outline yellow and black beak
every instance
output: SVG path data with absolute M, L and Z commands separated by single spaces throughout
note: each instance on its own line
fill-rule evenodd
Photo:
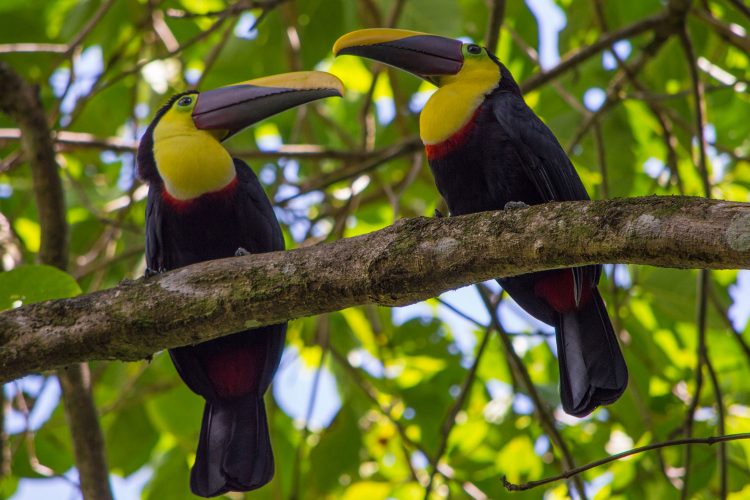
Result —
M 334 44 L 333 51 L 335 56 L 347 54 L 356 55 L 376 60 L 409 72 L 434 83 L 437 77 L 444 75 L 456 75 L 460 70 L 464 61 L 462 50 L 463 43 L 458 40 L 419 32 L 396 29 L 382 29 L 378 28 L 353 31 L 339 38 Z
M 316 71 L 302 71 L 264 77 L 199 93 L 191 115 L 197 129 L 223 130 L 228 131 L 222 140 L 259 121 L 285 110 L 322 98 L 334 96 L 343 96 L 344 90 L 342 82 L 336 77 L 328 73 Z

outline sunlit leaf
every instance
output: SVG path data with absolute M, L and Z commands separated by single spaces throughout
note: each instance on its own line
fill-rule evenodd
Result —
M 7 309 L 46 300 L 72 297 L 82 293 L 74 278 L 62 271 L 50 266 L 34 265 L 26 265 L 0 274 L 0 310 Z

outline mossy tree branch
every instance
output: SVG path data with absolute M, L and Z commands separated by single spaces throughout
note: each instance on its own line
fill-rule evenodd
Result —
M 0 379 L 9 380 L 30 372 L 45 370 L 85 360 L 104 359 L 135 360 L 145 358 L 162 349 L 204 341 L 239 330 L 370 303 L 391 306 L 409 304 L 470 283 L 533 271 L 600 262 L 627 263 L 686 268 L 750 268 L 750 204 L 685 197 L 647 197 L 602 201 L 554 203 L 534 207 L 438 219 L 420 218 L 402 220 L 383 230 L 350 239 L 294 250 L 205 262 L 146 279 L 124 282 L 115 288 L 70 299 L 33 304 L 0 314 Z

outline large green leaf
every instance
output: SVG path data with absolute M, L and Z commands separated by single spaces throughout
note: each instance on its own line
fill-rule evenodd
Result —
M 109 463 L 110 467 L 125 476 L 129 475 L 139 469 L 148 459 L 159 438 L 159 435 L 150 420 L 145 409 L 142 405 L 136 405 L 118 412 L 113 423 L 109 428 L 106 437 Z
M 81 293 L 80 288 L 73 277 L 66 273 L 51 266 L 37 265 L 25 265 L 6 272 L 0 273 L 0 310 L 6 309 L 36 302 L 47 300 L 73 297 Z

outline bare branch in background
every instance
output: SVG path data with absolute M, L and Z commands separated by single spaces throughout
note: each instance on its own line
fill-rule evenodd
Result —
M 0 54 L 25 53 L 54 53 L 65 54 L 68 49 L 68 45 L 64 44 L 38 43 L 8 43 L 4 44 L 0 44 Z
M 486 30 L 484 43 L 486 48 L 494 54 L 496 51 L 505 13 L 506 0 L 488 0 L 489 8 L 490 10 L 488 18 L 488 22 Z
M 0 109 L 12 117 L 22 131 L 21 143 L 31 167 L 34 192 L 41 226 L 40 261 L 64 270 L 68 264 L 68 232 L 62 184 L 44 109 L 36 89 L 28 84 L 5 64 L 0 63 Z M 85 498 L 109 500 L 112 496 L 102 434 L 88 381 L 88 367 L 84 364 L 76 364 L 58 373 L 61 385 L 68 420 L 71 428 L 77 467 L 80 473 L 81 489 Z
M 632 24 L 601 36 L 596 42 L 575 50 L 568 54 L 564 55 L 556 66 L 550 69 L 536 74 L 524 81 L 520 85 L 523 92 L 528 92 L 554 79 L 563 73 L 574 68 L 591 57 L 596 55 L 618 41 L 636 36 L 646 32 L 653 31 L 664 26 L 668 18 L 666 13 L 661 13 L 638 21 Z
M 734 434 L 703 438 L 694 438 L 678 439 L 669 441 L 650 444 L 610 456 L 605 458 L 576 468 L 559 475 L 541 480 L 520 484 L 511 483 L 504 478 L 503 483 L 505 487 L 508 491 L 523 491 L 538 487 L 558 480 L 572 477 L 586 471 L 629 456 L 657 449 L 674 446 L 700 444 L 712 445 L 716 443 L 723 443 L 729 441 L 750 439 L 750 433 L 744 433 L 742 434 Z
M 698 304 L 696 324 L 698 340 L 697 342 L 696 391 L 686 416 L 685 437 L 691 437 L 696 408 L 699 402 L 703 380 L 702 366 L 706 366 L 718 407 L 718 432 L 723 435 L 725 426 L 724 419 L 723 396 L 715 370 L 709 357 L 706 339 L 707 305 L 710 282 L 709 270 L 703 269 L 699 274 L 697 290 Z M 703 186 L 705 197 L 711 198 L 711 186 L 708 169 L 707 144 L 705 136 L 706 120 L 706 111 L 705 92 L 698 70 L 697 58 L 686 25 L 680 33 L 680 40 L 687 61 L 692 83 L 696 128 L 698 135 L 698 158 L 696 163 Z M 718 451 L 720 482 L 720 498 L 726 499 L 728 490 L 727 450 L 725 443 L 720 443 Z M 685 457 L 685 468 L 684 481 L 681 493 L 683 499 L 688 498 L 691 469 L 691 448 L 687 447 Z
M 491 325 L 497 333 L 503 345 L 505 353 L 511 372 L 534 403 L 534 410 L 539 419 L 539 424 L 551 442 L 559 451 L 562 464 L 565 469 L 572 469 L 575 465 L 573 455 L 555 425 L 555 420 L 551 410 L 542 399 L 533 383 L 526 367 L 516 352 L 512 342 L 504 330 L 498 314 L 497 307 L 492 303 L 489 292 L 483 285 L 479 285 L 478 290 L 490 316 Z M 587 497 L 583 483 L 579 478 L 573 478 L 572 485 L 579 497 L 585 500 Z
M 486 329 L 476 353 L 474 361 L 463 381 L 460 391 L 453 404 L 444 418 L 441 428 L 440 439 L 437 451 L 430 459 L 430 465 L 432 469 L 427 486 L 425 488 L 424 500 L 429 500 L 435 476 L 438 472 L 438 464 L 445 453 L 448 441 L 452 430 L 456 423 L 456 417 L 463 407 L 474 382 L 476 377 L 476 373 L 478 369 L 493 329 L 489 327 Z

